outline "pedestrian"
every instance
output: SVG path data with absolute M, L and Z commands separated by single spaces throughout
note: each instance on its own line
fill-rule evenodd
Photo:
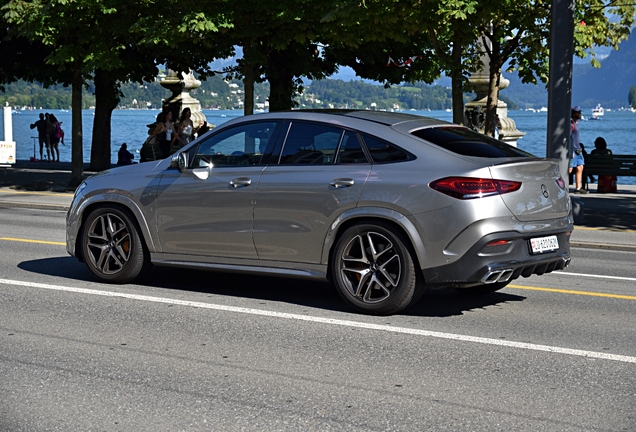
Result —
M 46 136 L 47 132 L 47 122 L 43 113 L 39 113 L 39 119 L 35 123 L 30 125 L 31 129 L 37 128 L 39 146 L 40 160 L 43 160 L 43 152 L 45 145 L 47 152 L 47 158 L 50 158 L 49 153 L 49 149 L 48 149 Z
M 495 123 L 494 127 L 493 136 L 495 139 L 499 139 L 500 137 L 500 133 L 501 123 L 500 118 L 498 114 L 495 114 L 495 116 L 494 123 Z
M 191 110 L 188 106 L 182 111 L 178 125 L 177 133 L 176 133 L 171 147 L 177 149 L 182 147 L 192 141 L 193 125 L 191 118 Z
M 587 175 L 584 173 L 582 177 L 582 185 L 583 189 L 588 190 L 588 181 L 589 183 L 593 183 L 595 182 L 595 178 L 591 175 Z M 584 161 L 587 161 L 588 155 L 588 154 L 583 143 L 581 141 L 580 146 L 582 150 L 582 154 Z
M 162 158 L 166 158 L 170 155 L 170 151 L 174 130 L 174 126 L 172 122 L 172 111 L 165 111 L 160 113 L 157 119 L 157 124 L 153 131 L 152 135 L 156 137 L 157 142 L 161 151 Z
M 570 153 L 570 162 L 569 173 L 574 173 L 575 189 L 574 193 L 581 194 L 585 194 L 588 192 L 582 187 L 582 182 L 584 163 L 583 150 L 580 144 L 580 132 L 578 123 L 581 118 L 581 110 L 580 106 L 574 106 L 571 110 L 571 122 Z
M 127 143 L 123 143 L 120 148 L 118 152 L 118 158 L 117 165 L 129 165 L 133 164 L 134 155 L 130 152 L 127 149 Z
M 205 121 L 203 121 L 200 125 L 196 133 L 198 139 L 198 137 L 200 137 L 210 130 L 210 128 L 207 122 Z
M 63 137 L 63 132 L 61 126 L 62 123 L 58 121 L 54 114 L 49 114 L 48 134 L 50 146 L 49 145 L 52 161 L 60 162 L 59 142 Z

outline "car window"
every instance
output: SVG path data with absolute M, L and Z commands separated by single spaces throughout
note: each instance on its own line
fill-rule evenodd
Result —
M 371 156 L 374 163 L 400 162 L 413 159 L 414 157 L 407 152 L 385 141 L 367 134 L 362 134 L 363 139 L 368 151 Z
M 521 157 L 534 157 L 533 155 L 517 148 L 504 143 L 488 136 L 466 128 L 456 127 L 439 127 L 437 128 L 429 128 L 413 131 L 412 134 L 445 149 L 461 155 L 488 158 Z
M 199 145 L 192 159 L 192 168 L 205 166 L 211 163 L 214 167 L 260 164 L 262 158 L 277 126 L 277 122 L 258 122 L 235 127 L 213 134 Z
M 364 163 L 369 163 L 363 150 L 357 134 L 352 131 L 346 131 L 341 142 L 336 160 L 336 163 L 341 164 Z
M 344 131 L 340 128 L 321 124 L 298 122 L 293 122 L 290 128 L 284 143 L 279 162 L 281 164 L 329 164 L 333 162 Z

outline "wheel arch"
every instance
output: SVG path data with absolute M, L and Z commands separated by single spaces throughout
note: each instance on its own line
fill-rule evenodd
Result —
M 91 213 L 98 208 L 108 206 L 115 207 L 128 213 L 139 230 L 139 234 L 148 252 L 156 252 L 157 239 L 155 239 L 149 227 L 145 216 L 137 204 L 131 199 L 125 196 L 119 195 L 117 201 L 109 200 L 102 196 L 95 196 L 83 203 L 80 210 L 81 220 L 75 241 L 75 254 L 78 259 L 83 262 L 84 258 L 82 250 L 82 239 L 85 223 Z
M 402 233 L 409 242 L 408 247 L 410 247 L 415 254 L 414 259 L 418 269 L 422 268 L 421 263 L 426 263 L 426 249 L 415 225 L 404 215 L 392 209 L 370 207 L 352 209 L 343 213 L 333 222 L 328 231 L 325 240 L 322 257 L 322 263 L 328 265 L 328 277 L 331 278 L 331 266 L 329 265 L 336 243 L 344 231 L 355 224 L 381 222 L 392 227 L 398 232 Z

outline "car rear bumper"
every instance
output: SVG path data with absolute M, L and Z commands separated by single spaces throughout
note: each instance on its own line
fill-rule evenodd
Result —
M 464 288 L 491 283 L 508 282 L 521 277 L 528 277 L 534 274 L 540 275 L 563 269 L 569 265 L 570 259 L 570 232 L 555 232 L 529 236 L 516 233 L 497 233 L 486 236 L 479 241 L 461 258 L 450 264 L 436 267 L 428 268 L 422 270 L 426 283 L 432 286 L 439 286 Z M 534 255 L 531 250 L 530 238 L 556 235 L 560 249 Z M 498 240 L 509 240 L 509 243 L 499 248 L 486 247 L 492 242 Z

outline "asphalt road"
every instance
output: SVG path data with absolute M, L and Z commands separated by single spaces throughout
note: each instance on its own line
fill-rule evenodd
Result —
M 480 297 L 465 296 L 450 290 L 430 293 L 410 311 L 392 317 L 370 317 L 349 312 L 329 284 L 155 268 L 144 284 L 119 286 L 96 283 L 86 268 L 65 253 L 64 213 L 16 208 L 0 211 L 0 431 L 91 430 L 118 431 L 234 430 L 461 431 L 636 431 L 636 272 L 633 252 L 573 249 L 573 263 L 565 272 L 517 280 L 502 292 Z

